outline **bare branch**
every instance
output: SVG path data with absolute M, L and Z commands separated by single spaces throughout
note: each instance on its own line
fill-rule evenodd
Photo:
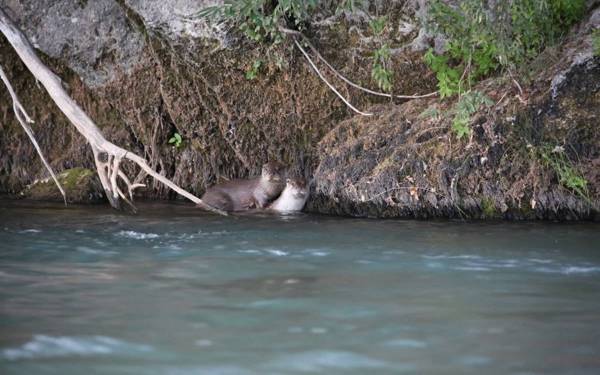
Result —
M 28 124 L 34 123 L 23 107 L 12 87 L 9 80 L 1 66 L 0 67 L 0 77 L 4 83 L 13 101 L 13 110 L 18 121 L 30 139 L 42 161 L 45 167 L 49 172 L 53 180 L 60 191 L 66 206 L 67 203 L 66 193 L 58 180 L 53 170 L 45 158 L 41 149 L 36 139 L 32 129 Z

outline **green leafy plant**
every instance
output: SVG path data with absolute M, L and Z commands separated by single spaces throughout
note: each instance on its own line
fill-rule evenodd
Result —
M 294 28 L 301 29 L 303 24 L 309 17 L 311 11 L 315 9 L 317 5 L 317 0 L 280 0 L 276 2 L 269 0 L 225 0 L 222 5 L 210 6 L 191 16 L 193 18 L 203 17 L 220 19 L 232 22 L 250 39 L 257 42 L 267 42 L 271 44 L 277 44 L 283 41 L 284 37 L 281 28 L 291 24 Z
M 453 68 L 448 65 L 449 57 L 444 55 L 435 55 L 431 48 L 424 56 L 425 61 L 436 74 L 436 77 L 438 81 L 438 87 L 441 98 L 449 97 L 460 92 L 459 85 L 461 76 L 458 68 Z
M 380 17 L 371 19 L 369 23 L 372 33 L 377 36 L 381 36 L 386 26 L 387 17 L 383 16 Z
M 592 36 L 592 42 L 594 54 L 596 56 L 600 56 L 600 29 L 597 29 L 593 31 Z
M 546 145 L 539 149 L 539 155 L 546 166 L 550 167 L 556 174 L 560 184 L 581 198 L 589 202 L 590 200 L 588 186 L 587 188 L 588 182 L 579 171 L 577 171 L 566 154 L 563 147 L 559 146 L 554 147 Z
M 250 68 L 246 71 L 245 75 L 246 79 L 251 80 L 252 80 L 256 79 L 259 73 L 260 69 L 262 65 L 262 61 L 260 60 L 255 60 Z
M 373 63 L 371 73 L 371 77 L 380 89 L 386 92 L 391 92 L 392 86 L 393 72 L 388 67 L 390 66 L 391 52 L 388 44 L 381 42 L 383 33 L 386 27 L 387 17 L 379 17 L 371 20 L 369 24 L 372 32 L 381 45 L 381 46 L 373 52 Z
M 168 143 L 173 145 L 177 148 L 181 148 L 180 147 L 182 144 L 183 140 L 181 135 L 177 132 L 176 131 L 170 139 L 169 139 Z
M 444 34 L 448 39 L 445 53 L 437 55 L 431 50 L 423 58 L 436 74 L 441 96 L 446 97 L 466 91 L 476 81 L 487 76 L 502 67 L 512 70 L 518 69 L 549 45 L 556 42 L 572 24 L 580 20 L 585 11 L 585 0 L 512 0 L 491 2 L 478 0 L 461 0 L 456 6 L 448 4 L 442 0 L 433 0 L 430 9 L 430 19 L 428 27 L 434 31 Z
M 478 111 L 483 106 L 490 106 L 494 103 L 489 98 L 482 93 L 477 91 L 470 91 L 461 96 L 453 111 L 454 115 L 452 122 L 452 129 L 459 140 L 465 136 L 469 136 L 471 132 L 470 124 L 472 115 Z
M 344 11 L 352 13 L 353 12 L 364 7 L 364 0 L 341 0 L 336 8 L 336 14 L 340 14 L 339 13 Z

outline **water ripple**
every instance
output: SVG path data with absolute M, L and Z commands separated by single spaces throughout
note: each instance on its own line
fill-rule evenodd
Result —
M 81 356 L 107 355 L 112 354 L 126 355 L 147 353 L 154 351 L 151 346 L 126 342 L 114 338 L 103 336 L 81 337 L 69 337 L 65 336 L 57 337 L 42 335 L 34 335 L 33 340 L 28 342 L 17 348 L 9 348 L 1 351 L 1 357 L 8 360 L 13 360 L 43 358 L 64 357 L 76 355 Z

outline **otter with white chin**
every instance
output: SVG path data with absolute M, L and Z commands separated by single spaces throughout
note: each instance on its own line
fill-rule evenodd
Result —
M 261 176 L 249 179 L 239 179 L 216 185 L 208 189 L 201 199 L 207 204 L 225 211 L 245 211 L 254 208 L 264 208 L 275 198 L 280 194 L 284 187 L 283 181 L 285 170 L 281 164 L 274 162 L 270 162 L 263 165 Z
M 292 179 L 288 178 L 286 182 L 286 186 L 281 194 L 268 208 L 274 211 L 286 213 L 293 212 L 298 212 L 302 210 L 307 200 L 309 193 L 306 181 L 302 178 L 296 178 Z

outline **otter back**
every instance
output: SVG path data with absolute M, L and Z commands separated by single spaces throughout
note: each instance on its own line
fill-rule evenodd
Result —
M 216 185 L 208 189 L 202 197 L 203 202 L 226 211 L 241 211 L 256 207 L 257 203 L 255 196 L 255 191 L 260 185 L 260 178 L 253 178 L 251 179 L 240 179 L 229 181 L 225 183 Z

